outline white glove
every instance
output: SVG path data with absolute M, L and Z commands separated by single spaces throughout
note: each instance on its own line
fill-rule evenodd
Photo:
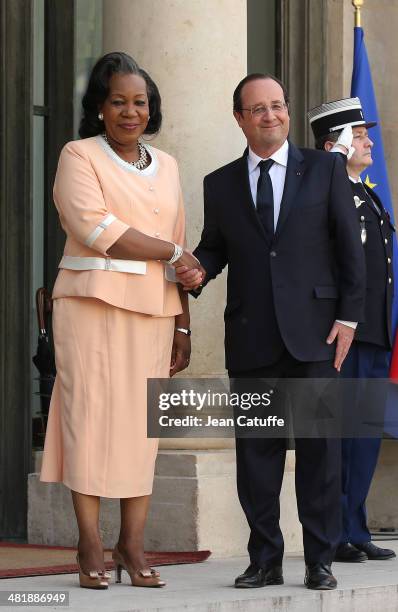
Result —
M 347 159 L 350 160 L 352 156 L 355 151 L 355 149 L 352 145 L 353 138 L 353 134 L 351 125 L 347 125 L 342 131 L 338 139 L 335 144 L 331 150 L 331 152 L 338 152 L 342 153 L 347 156 Z

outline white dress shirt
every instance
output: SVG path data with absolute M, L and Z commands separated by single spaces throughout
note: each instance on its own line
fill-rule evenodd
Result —
M 257 185 L 260 172 L 258 164 L 265 159 L 272 159 L 275 163 L 270 167 L 269 174 L 272 183 L 274 199 L 274 231 L 276 228 L 279 215 L 285 182 L 289 145 L 287 139 L 280 148 L 268 158 L 261 158 L 249 148 L 248 159 L 248 167 L 250 187 L 254 205 L 256 206 L 257 192 Z
M 274 231 L 278 221 L 284 188 L 288 158 L 289 146 L 287 139 L 281 147 L 268 158 L 260 158 L 249 146 L 248 159 L 248 167 L 250 188 L 254 205 L 256 207 L 257 193 L 257 185 L 260 174 L 259 163 L 265 159 L 272 159 L 275 163 L 270 167 L 269 174 L 272 183 L 274 200 Z M 358 323 L 349 321 L 337 320 L 335 321 L 356 329 Z

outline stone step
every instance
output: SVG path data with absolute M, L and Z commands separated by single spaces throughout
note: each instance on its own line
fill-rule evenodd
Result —
M 334 563 L 333 570 L 339 582 L 337 591 L 309 591 L 303 585 L 304 563 L 301 555 L 285 557 L 284 568 L 285 585 L 248 590 L 233 589 L 233 579 L 247 566 L 247 558 L 211 559 L 199 564 L 160 567 L 162 579 L 167 580 L 167 587 L 160 589 L 130 588 L 127 575 L 123 572 L 121 585 L 111 584 L 107 591 L 93 591 L 78 588 L 77 575 L 62 575 L 1 580 L 2 591 L 11 590 L 67 590 L 70 598 L 69 607 L 74 612 L 200 612 L 260 612 L 264 611 L 289 612 L 398 612 L 398 559 L 386 561 L 355 564 Z M 398 542 L 385 542 L 385 545 L 398 551 Z M 34 610 L 44 608 L 28 608 Z

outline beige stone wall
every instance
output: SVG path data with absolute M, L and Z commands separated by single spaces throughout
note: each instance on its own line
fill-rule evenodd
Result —
M 395 218 L 398 219 L 398 149 L 397 145 L 398 131 L 398 115 L 396 111 L 396 101 L 398 97 L 398 51 L 396 39 L 398 30 L 398 0 L 365 0 L 361 13 L 365 39 L 377 101 L 382 130 L 385 153 L 387 161 L 390 185 L 395 209 Z M 350 95 L 353 55 L 353 40 L 354 10 L 350 0 L 328 0 L 327 33 L 327 79 L 328 99 L 336 99 Z
M 247 63 L 246 0 L 145 0 L 104 0 L 104 52 L 120 50 L 130 53 L 151 75 L 158 85 L 162 96 L 164 116 L 163 129 L 153 144 L 175 156 L 179 164 L 187 215 L 188 245 L 193 248 L 199 239 L 203 219 L 202 180 L 207 173 L 241 155 L 245 143 L 232 115 L 232 92 L 238 81 L 245 76 Z M 224 357 L 223 344 L 224 331 L 223 312 L 225 301 L 225 275 L 211 284 L 198 301 L 191 300 L 193 339 L 193 354 L 188 375 L 213 375 L 223 372 Z

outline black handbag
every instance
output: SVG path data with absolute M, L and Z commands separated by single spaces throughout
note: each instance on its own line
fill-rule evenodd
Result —
M 39 390 L 35 393 L 40 396 L 41 414 L 38 419 L 33 419 L 33 440 L 35 446 L 41 446 L 44 439 L 45 431 L 50 403 L 56 372 L 54 353 L 52 346 L 49 339 L 48 328 L 48 322 L 52 309 L 52 300 L 48 291 L 43 286 L 36 291 L 36 306 L 39 331 L 36 355 L 33 356 L 32 360 L 38 371 Z

